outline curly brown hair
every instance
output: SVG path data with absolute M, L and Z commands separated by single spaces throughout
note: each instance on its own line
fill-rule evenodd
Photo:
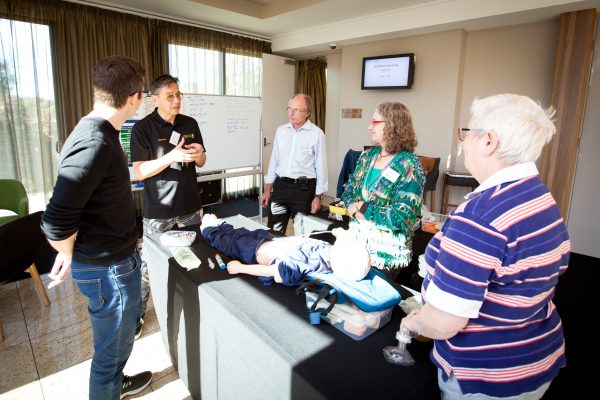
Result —
M 403 150 L 413 152 L 417 145 L 416 134 L 413 125 L 411 114 L 407 107 L 398 102 L 385 102 L 379 104 L 376 108 L 378 113 L 381 115 L 385 122 L 383 137 L 384 137 L 386 148 L 382 149 L 389 153 L 397 153 Z

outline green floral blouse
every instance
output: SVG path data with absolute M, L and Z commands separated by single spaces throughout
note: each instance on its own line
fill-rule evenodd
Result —
M 356 230 L 358 240 L 362 236 L 370 253 L 373 266 L 383 269 L 395 269 L 407 266 L 411 259 L 411 249 L 413 228 L 421 211 L 421 200 L 425 179 L 424 172 L 419 158 L 413 152 L 403 151 L 398 153 L 382 171 L 379 177 L 372 186 L 368 188 L 369 176 L 381 149 L 380 147 L 373 147 L 360 154 L 355 171 L 346 184 L 341 198 L 346 205 L 359 201 L 368 202 L 368 207 L 364 215 L 366 219 L 375 225 L 376 230 L 368 229 L 366 224 L 361 224 L 353 219 L 350 224 L 350 230 Z

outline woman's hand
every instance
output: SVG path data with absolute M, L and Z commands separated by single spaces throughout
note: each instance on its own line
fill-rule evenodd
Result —
M 347 212 L 350 218 L 355 218 L 356 220 L 356 214 L 360 212 L 359 210 L 364 203 L 363 201 L 359 201 L 354 203 L 349 204 L 347 208 Z M 363 218 L 364 220 L 364 215 Z

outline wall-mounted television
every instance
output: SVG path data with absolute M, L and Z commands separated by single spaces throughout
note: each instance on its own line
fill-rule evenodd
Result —
M 362 90 L 383 89 L 410 89 L 413 83 L 414 69 L 414 53 L 401 54 L 363 58 L 361 88 Z

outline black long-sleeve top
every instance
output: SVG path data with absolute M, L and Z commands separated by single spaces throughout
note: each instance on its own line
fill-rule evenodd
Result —
M 60 155 L 58 176 L 51 199 L 42 218 L 42 230 L 49 239 L 57 241 L 66 239 L 78 231 L 73 257 L 74 261 L 98 265 L 122 260 L 133 252 L 137 238 L 134 203 L 131 189 L 127 158 L 119 142 L 119 133 L 107 120 L 96 117 L 86 117 L 79 122 L 65 143 Z

